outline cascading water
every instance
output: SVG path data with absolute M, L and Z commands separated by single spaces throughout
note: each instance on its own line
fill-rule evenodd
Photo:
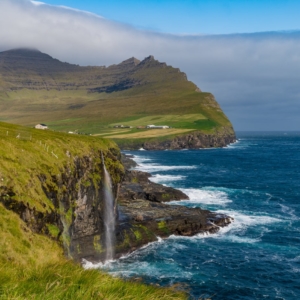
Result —
M 115 226 L 114 203 L 114 197 L 112 191 L 112 185 L 110 176 L 105 166 L 103 155 L 102 151 L 101 154 L 103 169 L 103 189 L 104 211 L 103 216 L 105 231 L 105 239 L 106 257 L 106 261 L 114 259 L 115 233 Z

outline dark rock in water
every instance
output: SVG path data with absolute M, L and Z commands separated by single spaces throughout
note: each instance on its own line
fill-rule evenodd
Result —
M 115 230 L 116 234 L 115 255 L 116 258 L 135 250 L 151 242 L 155 241 L 159 238 L 165 238 L 171 235 L 191 236 L 197 234 L 215 233 L 222 227 L 231 223 L 232 218 L 223 214 L 218 214 L 198 208 L 190 208 L 183 206 L 161 203 L 167 201 L 188 199 L 188 196 L 178 190 L 155 183 L 150 182 L 151 174 L 144 172 L 129 169 L 137 164 L 132 161 L 131 157 L 123 155 L 122 158 L 123 163 L 126 167 L 122 182 L 118 190 L 118 207 L 116 215 L 116 226 Z M 74 253 L 73 258 L 80 261 L 82 258 L 96 262 L 105 259 L 106 252 L 101 242 L 103 235 L 103 228 L 97 228 L 92 226 L 93 230 L 80 236 L 72 236 L 72 247 L 81 250 Z M 93 223 L 96 215 L 90 214 L 89 222 Z M 75 223 L 79 226 L 78 222 L 81 222 L 77 216 Z M 87 221 L 83 219 L 84 225 Z
M 207 210 L 203 210 L 199 208 L 189 208 L 184 206 L 163 204 L 164 203 L 154 203 L 139 199 L 134 201 L 121 202 L 119 208 L 123 215 L 128 216 L 128 221 L 135 225 L 144 225 L 150 230 L 158 236 L 162 237 L 166 237 L 172 234 L 187 236 L 191 236 L 200 233 L 210 232 L 212 233 L 218 231 L 218 226 L 225 226 L 232 221 L 230 221 L 230 217 L 223 215 L 222 216 L 214 214 Z
M 169 187 L 164 186 L 160 184 L 154 183 L 149 180 L 151 174 L 139 171 L 131 170 L 126 170 L 124 180 L 119 191 L 119 200 L 124 200 L 129 199 L 133 200 L 138 199 L 148 200 L 154 202 L 165 202 L 175 200 L 180 200 L 189 199 L 187 195 L 180 191 L 176 189 Z
M 219 231 L 220 227 L 224 227 L 231 223 L 233 219 L 228 216 L 213 213 L 207 210 L 203 210 L 199 208 L 192 208 L 176 205 L 169 205 L 161 203 L 156 203 L 140 199 L 130 201 L 121 201 L 119 207 L 120 214 L 122 217 L 117 227 L 117 242 L 116 255 L 118 257 L 125 252 L 130 252 L 150 242 L 157 240 L 157 237 L 165 238 L 171 235 L 192 236 L 198 234 L 215 233 Z
M 116 229 L 116 238 L 117 242 L 116 249 L 116 257 L 120 257 L 122 254 L 130 252 L 150 242 L 158 240 L 158 237 L 165 238 L 171 235 L 191 236 L 196 234 L 215 233 L 219 231 L 220 227 L 226 226 L 232 222 L 232 218 L 223 214 L 218 214 L 198 208 L 190 208 L 183 206 L 160 203 L 167 201 L 188 199 L 188 196 L 178 190 L 158 184 L 152 182 L 148 179 L 152 176 L 148 173 L 132 170 L 126 170 L 123 182 L 119 191 L 119 220 Z

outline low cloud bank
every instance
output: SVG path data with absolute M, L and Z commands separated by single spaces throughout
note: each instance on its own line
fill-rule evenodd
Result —
M 61 60 L 82 65 L 108 65 L 118 63 L 132 56 L 142 59 L 151 54 L 157 59 L 182 70 L 187 73 L 189 79 L 196 83 L 204 91 L 209 91 L 213 93 L 224 110 L 233 123 L 236 130 L 295 130 L 300 128 L 300 89 L 299 85 L 300 75 L 300 31 L 206 36 L 191 36 L 173 35 L 139 30 L 128 25 L 111 21 L 91 13 L 60 7 L 52 6 L 26 0 L 0 0 L 0 51 L 21 47 L 37 48 L 41 51 Z

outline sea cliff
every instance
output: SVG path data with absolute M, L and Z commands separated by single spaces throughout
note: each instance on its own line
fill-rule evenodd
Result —
M 106 253 L 104 238 L 103 207 L 103 172 L 102 163 L 106 166 L 112 178 L 112 191 L 115 199 L 117 199 L 115 215 L 116 223 L 116 257 L 119 257 L 161 237 L 167 237 L 172 234 L 189 236 L 200 233 L 218 231 L 219 226 L 225 226 L 231 222 L 231 218 L 224 215 L 218 215 L 206 210 L 187 208 L 180 206 L 170 205 L 163 203 L 172 200 L 188 199 L 187 195 L 178 190 L 151 182 L 150 174 L 130 169 L 135 164 L 130 158 L 123 156 L 123 163 L 120 152 L 114 143 L 104 140 L 75 136 L 69 136 L 55 133 L 32 130 L 22 133 L 22 128 L 3 124 L 2 123 L 2 139 L 6 141 L 6 147 L 12 148 L 17 145 L 21 151 L 14 155 L 12 151 L 3 153 L 2 167 L 1 172 L 0 201 L 8 210 L 12 210 L 25 222 L 27 227 L 33 232 L 45 235 L 56 240 L 64 247 L 66 255 L 77 261 L 84 259 L 95 261 L 104 260 Z M 11 160 L 14 160 L 14 167 L 15 177 L 9 170 Z M 11 133 L 20 131 L 18 139 Z M 105 155 L 102 162 L 101 151 Z M 47 148 L 52 147 L 51 153 Z M 81 149 L 76 147 L 80 143 Z M 64 140 L 69 142 L 65 145 Z

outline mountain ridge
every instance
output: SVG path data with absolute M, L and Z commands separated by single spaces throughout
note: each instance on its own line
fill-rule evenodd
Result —
M 85 133 L 111 136 L 120 145 L 130 144 L 130 148 L 140 147 L 145 141 L 154 140 L 168 140 L 181 137 L 187 131 L 198 131 L 202 134 L 208 134 L 212 136 L 221 131 L 230 136 L 229 140 L 233 142 L 235 138 L 233 127 L 212 94 L 203 92 L 193 83 L 187 79 L 186 74 L 179 69 L 158 61 L 151 55 L 140 61 L 132 57 L 112 66 L 81 66 L 59 61 L 49 55 L 36 50 L 21 48 L 0 53 L 0 120 L 6 121 L 22 125 L 32 126 L 40 122 L 49 124 L 52 129 L 57 130 L 72 131 L 76 130 Z M 169 120 L 167 124 L 156 125 L 168 125 L 176 129 L 159 133 L 159 138 L 142 129 L 137 135 L 135 128 L 127 132 L 129 136 L 124 136 L 124 131 L 116 132 L 112 129 L 115 124 L 127 123 L 132 120 L 141 127 L 148 125 L 135 120 L 143 120 L 147 117 L 151 117 L 151 121 L 159 120 L 164 121 Z M 216 142 L 213 146 L 226 146 L 223 142 Z M 200 144 L 204 147 L 211 147 L 212 143 Z M 183 143 L 187 145 L 198 145 L 200 143 Z M 171 116 L 176 116 L 176 122 L 172 122 Z M 119 139 L 118 134 L 122 134 Z

